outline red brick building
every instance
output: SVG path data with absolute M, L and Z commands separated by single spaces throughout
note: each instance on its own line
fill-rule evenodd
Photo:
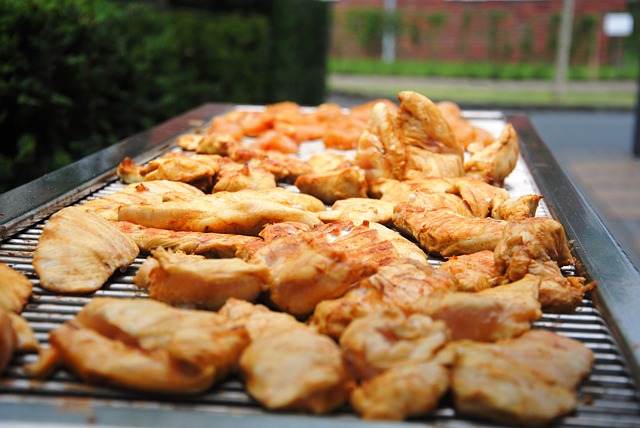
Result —
M 395 0 L 395 14 L 384 13 L 384 0 L 339 0 L 334 5 L 334 26 L 330 55 L 334 57 L 380 57 L 382 49 L 382 36 L 384 28 L 395 28 L 395 58 L 399 60 L 408 59 L 454 61 L 553 62 L 556 53 L 563 1 L 556 0 Z M 620 60 L 624 40 L 619 37 L 610 37 L 603 31 L 603 20 L 607 13 L 628 11 L 628 0 L 575 0 L 571 53 L 572 63 L 610 64 Z

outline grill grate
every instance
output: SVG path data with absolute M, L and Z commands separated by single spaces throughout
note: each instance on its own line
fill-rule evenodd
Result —
M 609 326 L 590 298 L 586 298 L 574 314 L 544 314 L 534 327 L 547 329 L 581 341 L 596 354 L 594 369 L 578 390 L 580 404 L 574 413 L 556 422 L 558 427 L 640 427 L 640 402 L 637 389 Z M 27 403 L 31 401 L 58 407 L 63 399 L 85 399 L 127 409 L 157 409 L 162 408 L 194 410 L 226 415 L 268 415 L 245 393 L 241 380 L 231 378 L 213 388 L 210 392 L 194 397 L 171 397 L 150 395 L 87 385 L 67 371 L 59 370 L 51 378 L 44 380 L 32 380 L 27 377 L 22 368 L 24 364 L 36 361 L 37 356 L 33 354 L 16 355 L 0 381 L 0 403 Z M 144 258 L 139 256 L 132 265 L 123 272 L 117 271 L 101 289 L 90 295 L 74 296 L 60 296 L 42 289 L 32 264 L 32 257 L 46 220 L 42 220 L 0 242 L 0 261 L 26 275 L 34 285 L 33 295 L 22 314 L 32 327 L 42 346 L 47 348 L 49 332 L 72 318 L 95 296 L 147 298 L 147 293 L 134 285 L 133 278 Z M 483 422 L 461 419 L 445 399 L 438 409 L 427 417 L 405 421 L 407 425 L 416 423 L 440 426 L 494 426 Z M 521 161 L 505 186 L 513 194 L 532 193 L 536 190 L 525 165 Z M 98 198 L 121 189 L 123 185 L 114 179 L 81 201 Z M 333 415 L 322 417 L 323 421 L 357 420 L 356 416 L 347 407 Z M 538 215 L 548 215 L 548 209 L 542 204 Z M 576 274 L 572 269 L 565 269 L 566 274 Z M 435 259 L 429 261 L 436 266 L 441 262 Z M 287 415 L 293 419 L 301 416 Z M 359 421 L 364 425 L 369 422 Z

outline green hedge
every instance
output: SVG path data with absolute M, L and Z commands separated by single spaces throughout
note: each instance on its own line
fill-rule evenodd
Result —
M 298 0 L 273 0 L 258 7 L 238 9 L 230 1 L 218 3 L 229 5 L 223 10 L 205 10 L 190 8 L 170 8 L 165 11 L 157 11 L 150 5 L 127 1 L 113 2 L 102 0 L 0 0 L 0 184 L 0 192 L 8 190 L 204 102 L 223 102 L 263 104 L 287 99 L 308 104 L 321 103 L 325 95 L 326 41 L 303 42 L 293 29 L 304 23 L 282 21 L 277 8 Z M 328 14 L 319 15 L 315 22 L 326 22 Z M 312 8 L 297 14 L 311 16 Z M 239 2 L 256 5 L 255 1 Z

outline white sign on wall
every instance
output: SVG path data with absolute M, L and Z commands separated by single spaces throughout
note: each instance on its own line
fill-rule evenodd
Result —
M 604 15 L 603 26 L 603 30 L 606 35 L 610 37 L 626 37 L 632 34 L 634 21 L 631 13 L 608 13 Z

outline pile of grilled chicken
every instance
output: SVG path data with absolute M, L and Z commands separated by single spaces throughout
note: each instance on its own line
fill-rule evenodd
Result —
M 42 288 L 57 293 L 90 293 L 99 289 L 116 270 L 128 267 L 140 253 L 148 256 L 135 274 L 134 283 L 148 292 L 149 299 L 93 298 L 73 320 L 52 331 L 38 361 L 25 369 L 34 376 L 46 376 L 62 366 L 89 383 L 155 393 L 194 394 L 205 392 L 230 374 L 241 377 L 249 394 L 267 409 L 327 414 L 348 405 L 365 419 L 400 419 L 428 415 L 446 398 L 459 414 L 513 424 L 540 425 L 571 412 L 577 405 L 576 388 L 593 366 L 593 352 L 576 340 L 531 326 L 544 312 L 571 313 L 594 284 L 562 273 L 561 267 L 574 264 L 562 225 L 549 217 L 535 216 L 541 195 L 512 195 L 501 185 L 519 161 L 518 137 L 509 123 L 496 137 L 466 121 L 453 103 L 436 104 L 414 91 L 400 92 L 398 104 L 383 100 L 347 110 L 328 104 L 306 111 L 292 102 L 270 105 L 259 111 L 235 110 L 214 119 L 207 129 L 178 138 L 179 148 L 141 166 L 125 158 L 118 168 L 122 191 L 59 210 L 46 223 L 32 260 Z M 19 314 L 32 289 L 29 280 L 4 265 L 10 284 L 0 287 L 1 364 L 6 365 L 14 351 L 39 349 Z M 306 141 L 323 142 L 323 148 L 302 159 L 300 152 Z M 429 256 L 441 261 L 430 265 Z

